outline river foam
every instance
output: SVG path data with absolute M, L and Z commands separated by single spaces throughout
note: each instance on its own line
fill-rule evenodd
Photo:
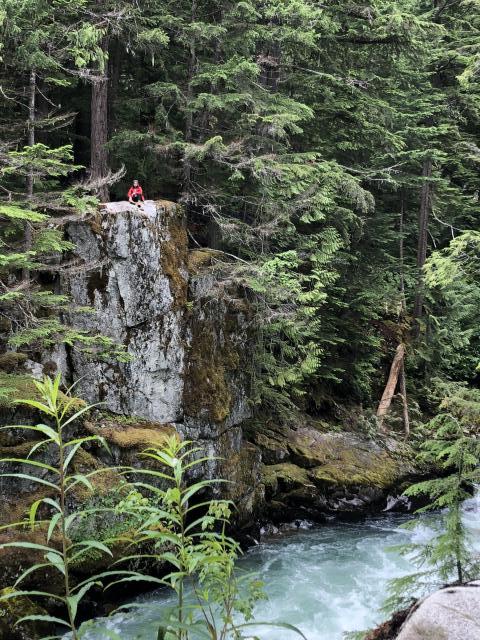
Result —
M 254 618 L 261 622 L 287 622 L 298 627 L 309 640 L 341 640 L 345 632 L 364 630 L 375 626 L 386 617 L 380 610 L 387 595 L 389 580 L 412 572 L 412 565 L 392 547 L 409 542 L 425 542 L 434 534 L 427 521 L 412 531 L 407 531 L 400 526 L 413 516 L 389 514 L 372 518 L 356 523 L 333 523 L 308 530 L 300 529 L 265 541 L 250 550 L 239 562 L 240 570 L 256 572 L 263 578 L 268 599 L 257 604 Z M 85 640 L 111 640 L 113 631 L 122 640 L 152 640 L 159 625 L 160 611 L 172 601 L 162 592 L 155 592 L 136 601 L 143 605 L 135 610 L 95 621 L 95 626 L 84 636 Z M 480 497 L 465 502 L 465 524 L 480 545 Z M 263 640 L 293 640 L 298 637 L 293 632 L 275 627 L 258 627 L 255 634 Z M 102 627 L 109 630 L 110 634 L 102 632 Z

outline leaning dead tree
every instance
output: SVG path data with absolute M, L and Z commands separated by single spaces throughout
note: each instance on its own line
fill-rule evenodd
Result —
M 410 429 L 409 422 L 408 405 L 407 401 L 404 365 L 406 349 L 404 343 L 400 343 L 397 347 L 392 363 L 386 385 L 376 413 L 380 429 L 383 427 L 384 419 L 390 408 L 392 401 L 396 394 L 397 387 L 399 387 L 399 391 L 397 395 L 401 398 L 403 410 L 403 418 L 405 433 L 407 437 Z

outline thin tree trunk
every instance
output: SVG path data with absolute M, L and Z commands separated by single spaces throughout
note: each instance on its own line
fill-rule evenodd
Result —
M 419 216 L 417 259 L 417 268 L 418 272 L 414 308 L 413 312 L 414 324 L 413 331 L 416 338 L 420 331 L 419 321 L 423 315 L 424 293 L 423 268 L 426 260 L 428 240 L 428 226 L 431 207 L 431 190 L 432 188 L 430 179 L 432 174 L 432 159 L 428 157 L 423 161 L 422 175 L 423 181 L 421 193 L 421 198 Z
M 405 284 L 404 261 L 404 230 L 405 208 L 405 194 L 402 189 L 401 196 L 399 223 L 399 273 L 400 281 L 399 285 L 400 287 L 401 303 L 400 301 L 401 307 L 400 314 L 403 318 L 406 312 Z
M 193 35 L 190 44 L 190 50 L 188 68 L 188 78 L 186 96 L 187 107 L 185 125 L 185 141 L 188 143 L 192 141 L 193 135 L 193 113 L 190 108 L 190 103 L 193 96 L 193 92 L 192 81 L 195 73 L 197 62 L 196 43 Z M 182 197 L 188 200 L 191 183 L 192 163 L 190 159 L 185 155 L 183 161 L 183 192 Z M 191 9 L 191 22 L 194 23 L 196 19 L 196 9 L 197 7 L 196 0 L 192 0 Z
M 92 82 L 91 105 L 91 180 L 99 182 L 108 175 L 108 154 L 106 145 L 108 141 L 108 78 L 104 70 L 98 70 L 98 77 Z M 108 185 L 99 185 L 96 190 L 96 194 L 102 202 L 109 201 Z M 102 45 L 105 52 L 107 47 L 106 40 Z
M 405 281 L 404 266 L 404 232 L 405 210 L 405 193 L 402 188 L 401 195 L 401 201 L 399 223 L 399 259 L 400 281 L 401 306 L 400 313 L 400 319 L 402 324 L 406 313 Z M 402 401 L 403 411 L 403 421 L 406 439 L 410 433 L 410 425 L 406 387 L 405 362 L 405 355 L 403 356 L 399 376 L 399 389 Z
M 389 376 L 377 410 L 377 416 L 380 428 L 383 426 L 383 420 L 389 409 L 398 383 L 399 377 L 403 364 L 405 352 L 405 345 L 401 342 L 397 347 L 393 361 L 390 370 Z
M 402 402 L 403 412 L 402 411 L 405 436 L 407 439 L 410 434 L 410 424 L 407 395 L 406 388 L 405 363 L 405 356 L 402 360 L 401 366 L 399 374 L 399 390 Z
M 35 118 L 36 96 L 36 74 L 35 70 L 31 70 L 30 74 L 29 83 L 28 121 L 28 126 L 27 143 L 29 147 L 35 145 Z M 26 253 L 32 249 L 32 229 L 29 222 L 26 220 L 24 230 L 24 249 Z M 26 194 L 27 200 L 33 200 L 34 184 L 34 178 L 33 169 L 29 169 L 26 179 Z M 22 276 L 23 280 L 28 280 L 30 276 L 30 272 L 28 268 L 22 269 Z
M 115 110 L 120 76 L 120 69 L 122 58 L 122 51 L 120 41 L 118 37 L 115 37 L 111 42 L 109 47 L 108 74 L 108 133 L 109 139 L 114 134 L 116 127 L 116 114 Z

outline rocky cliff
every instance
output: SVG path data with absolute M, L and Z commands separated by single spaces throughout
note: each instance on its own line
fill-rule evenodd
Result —
M 354 513 L 385 506 L 385 499 L 413 470 L 395 443 L 380 445 L 357 433 L 332 432 L 328 425 L 296 415 L 282 425 L 272 419 L 253 420 L 249 400 L 249 366 L 251 333 L 251 307 L 241 290 L 225 286 L 214 250 L 189 248 L 187 229 L 181 207 L 168 201 L 146 202 L 143 212 L 128 203 L 111 203 L 94 216 L 70 224 L 65 232 L 76 247 L 73 261 L 78 265 L 63 276 L 59 288 L 72 298 L 72 310 L 65 319 L 81 328 L 108 336 L 124 346 L 129 359 L 89 358 L 78 349 L 60 347 L 44 357 L 44 370 L 61 369 L 67 380 L 79 380 L 77 394 L 91 403 L 101 403 L 80 428 L 103 435 L 109 442 L 116 462 L 137 463 L 137 453 L 151 443 L 160 444 L 166 435 L 175 431 L 183 437 L 197 442 L 208 454 L 219 458 L 206 465 L 202 472 L 209 476 L 224 476 L 233 482 L 224 490 L 237 504 L 237 526 L 252 531 L 262 522 L 306 517 L 318 520 L 331 513 Z M 16 511 L 22 507 L 14 487 L 4 481 L 2 490 L 5 497 L 3 519 L 10 519 L 13 499 Z M 2 454 L 13 455 L 21 444 L 6 436 L 1 440 Z M 85 465 L 108 464 L 99 451 L 89 451 Z M 74 311 L 80 307 L 91 307 L 89 313 Z M 5 421 L 12 420 L 13 414 L 7 411 Z
M 209 476 L 224 475 L 233 480 L 232 495 L 239 504 L 240 520 L 245 523 L 250 520 L 263 498 L 259 468 L 260 454 L 244 438 L 241 425 L 250 415 L 246 374 L 242 362 L 248 337 L 248 305 L 234 293 L 218 288 L 216 272 L 211 265 L 213 253 L 206 250 L 189 251 L 186 226 L 181 207 L 171 202 L 147 202 L 142 212 L 127 203 L 111 203 L 93 219 L 72 224 L 67 229 L 68 236 L 76 245 L 76 257 L 85 268 L 62 280 L 62 288 L 78 307 L 91 306 L 95 313 L 71 313 L 70 320 L 77 326 L 110 337 L 125 347 L 130 359 L 126 362 L 92 360 L 72 349 L 56 357 L 67 376 L 74 380 L 80 379 L 77 393 L 91 403 L 101 402 L 103 407 L 121 420 L 102 417 L 93 428 L 107 436 L 117 453 L 118 461 L 125 459 L 126 451 L 147 446 L 150 438 L 171 428 L 204 448 L 207 455 L 222 458 L 206 466 L 204 473 Z

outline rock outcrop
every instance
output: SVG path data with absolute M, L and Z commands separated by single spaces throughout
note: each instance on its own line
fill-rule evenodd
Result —
M 254 430 L 252 438 L 263 454 L 262 479 L 265 486 L 269 514 L 272 519 L 303 517 L 321 520 L 322 515 L 363 513 L 374 508 L 384 508 L 388 494 L 397 490 L 406 479 L 414 474 L 415 470 L 405 454 L 398 451 L 398 445 L 393 441 L 382 445 L 356 433 L 329 431 L 324 423 L 299 417 L 296 422 L 289 426 L 261 426 Z
M 206 454 L 218 459 L 207 465 L 201 472 L 210 477 L 222 475 L 233 481 L 225 493 L 237 502 L 238 524 L 251 526 L 263 498 L 260 476 L 260 453 L 244 439 L 241 424 L 250 416 L 244 360 L 248 338 L 248 305 L 238 292 L 219 289 L 215 272 L 210 268 L 214 252 L 196 250 L 189 252 L 186 228 L 181 207 L 171 202 L 146 202 L 143 211 L 127 203 L 110 203 L 92 219 L 68 226 L 68 236 L 76 246 L 76 257 L 84 267 L 63 280 L 62 289 L 69 294 L 76 306 L 93 306 L 95 314 L 70 314 L 75 326 L 106 335 L 125 347 L 128 362 L 92 360 L 72 349 L 56 358 L 69 377 L 81 380 L 77 392 L 90 403 L 102 402 L 105 409 L 119 416 L 101 419 L 89 427 L 105 436 L 115 452 L 117 460 L 131 462 L 136 453 L 147 446 L 146 435 L 154 442 L 173 429 L 204 448 Z
M 81 380 L 77 392 L 89 402 L 103 402 L 106 409 L 125 415 L 135 415 L 161 423 L 180 421 L 183 415 L 182 401 L 186 330 L 184 319 L 188 281 L 187 264 L 187 238 L 181 209 L 172 203 L 149 203 L 142 212 L 127 203 L 111 203 L 93 219 L 68 225 L 67 234 L 76 247 L 75 253 L 84 268 L 63 280 L 62 289 L 67 292 L 78 307 L 92 306 L 96 313 L 74 313 L 69 317 L 76 327 L 105 335 L 124 345 L 131 360 L 127 362 L 91 360 L 77 350 L 69 350 L 67 364 L 71 377 Z
M 332 513 L 349 514 L 385 507 L 386 499 L 414 469 L 390 442 L 380 445 L 357 433 L 333 432 L 330 425 L 295 415 L 286 425 L 251 419 L 249 379 L 252 309 L 240 285 L 231 285 L 223 278 L 217 251 L 199 248 L 189 250 L 187 228 L 181 207 L 172 202 L 147 202 L 142 210 L 127 203 L 111 203 L 92 217 L 68 224 L 67 235 L 75 246 L 72 264 L 62 277 L 59 289 L 71 297 L 73 305 L 66 319 L 80 329 L 111 338 L 124 348 L 126 357 L 119 360 L 96 353 L 92 359 L 79 349 L 60 348 L 45 356 L 44 371 L 62 370 L 67 380 L 79 380 L 76 393 L 90 403 L 103 403 L 87 420 L 83 430 L 105 436 L 117 464 L 136 464 L 139 452 L 151 444 L 157 445 L 174 432 L 199 444 L 212 459 L 199 472 L 206 477 L 225 477 L 232 482 L 222 486 L 222 494 L 236 501 L 237 527 L 251 529 L 268 520 L 279 521 L 295 518 L 319 520 Z M 18 453 L 14 447 L 30 445 L 16 441 L 5 431 L 0 442 L 6 456 Z M 15 379 L 25 393 L 36 393 L 30 379 L 20 369 Z M 101 452 L 91 449 L 84 464 L 109 464 Z M 3 483 L 4 505 L 16 500 L 16 489 Z M 35 375 L 41 374 L 41 366 L 36 364 Z M 80 307 L 90 307 L 91 312 L 81 312 Z

